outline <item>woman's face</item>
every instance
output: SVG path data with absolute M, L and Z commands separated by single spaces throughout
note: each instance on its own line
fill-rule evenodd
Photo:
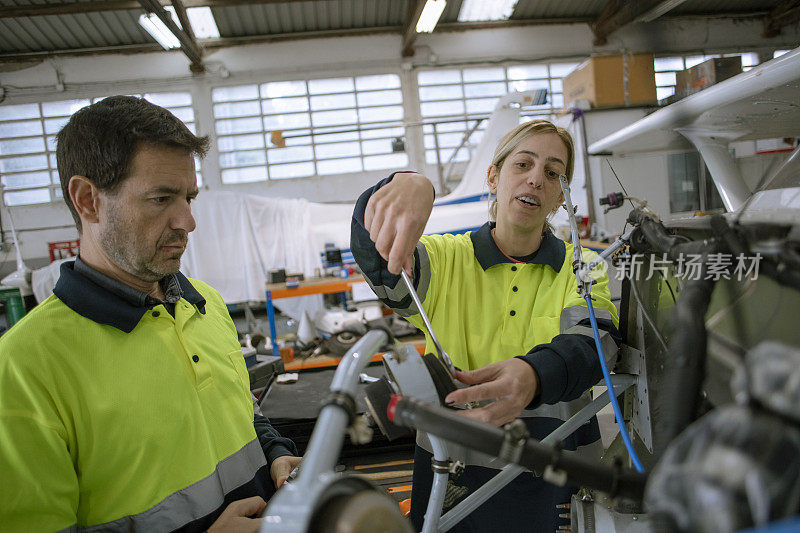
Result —
M 512 229 L 528 232 L 541 231 L 548 215 L 556 210 L 563 201 L 558 175 L 565 173 L 568 153 L 565 145 L 558 135 L 551 133 L 528 136 L 516 146 L 502 164 L 499 173 L 495 166 L 490 166 L 487 179 L 490 189 L 497 196 L 497 227 L 508 226 Z

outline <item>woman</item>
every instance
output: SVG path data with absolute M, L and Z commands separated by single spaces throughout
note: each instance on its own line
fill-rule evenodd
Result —
M 541 119 L 513 128 L 499 143 L 487 173 L 488 190 L 496 197 L 490 208 L 491 221 L 469 234 L 421 236 L 435 200 L 433 186 L 425 176 L 409 172 L 396 173 L 365 192 L 355 206 L 350 244 L 355 258 L 377 295 L 395 311 L 423 329 L 419 314 L 398 275 L 401 267 L 413 273 L 414 283 L 437 336 L 459 371 L 456 378 L 470 386 L 447 396 L 447 403 L 494 400 L 487 406 L 464 414 L 500 426 L 522 415 L 532 436 L 540 440 L 586 403 L 586 391 L 602 377 L 584 300 L 576 293 L 572 246 L 554 236 L 547 220 L 563 203 L 559 174 L 571 180 L 575 153 L 569 132 Z M 458 524 L 453 531 L 493 532 L 501 526 L 508 531 L 553 531 L 567 520 L 559 519 L 557 505 L 568 502 L 572 489 L 552 485 L 525 472 Z M 610 300 L 605 274 L 593 287 L 592 295 L 608 358 L 614 358 L 618 341 L 616 310 Z M 411 516 L 417 528 L 421 527 L 432 479 L 429 451 L 416 446 Z M 474 464 L 452 481 L 449 495 L 469 494 L 498 472 L 493 469 Z M 599 432 L 595 418 L 563 442 L 564 449 L 599 445 Z M 427 351 L 436 353 L 428 337 Z

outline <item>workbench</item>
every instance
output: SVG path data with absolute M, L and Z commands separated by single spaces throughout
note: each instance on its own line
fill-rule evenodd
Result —
M 277 356 L 279 352 L 277 344 L 277 333 L 273 300 L 287 298 L 323 294 L 335 294 L 350 291 L 354 285 L 365 281 L 362 275 L 356 275 L 347 278 L 337 277 L 313 278 L 297 282 L 297 286 L 291 286 L 287 287 L 287 283 L 280 283 L 266 284 L 266 309 L 269 323 L 273 354 Z

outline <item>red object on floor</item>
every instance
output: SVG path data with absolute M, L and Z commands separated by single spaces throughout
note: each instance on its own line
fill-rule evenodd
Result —
M 74 257 L 78 255 L 80 247 L 80 239 L 74 240 L 50 242 L 48 244 L 50 262 L 54 262 L 55 260 L 70 257 Z
M 400 508 L 401 511 L 406 518 L 410 515 L 411 498 L 400 501 L 398 504 Z

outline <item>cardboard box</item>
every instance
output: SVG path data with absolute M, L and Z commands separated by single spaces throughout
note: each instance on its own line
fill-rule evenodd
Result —
M 711 59 L 680 72 L 676 72 L 676 92 L 686 96 L 734 76 L 742 72 L 742 66 L 741 57 L 735 56 L 736 57 L 717 58 Z
M 567 106 L 581 99 L 588 100 L 593 107 L 612 107 L 642 105 L 653 105 L 657 103 L 653 58 L 653 54 L 624 54 L 592 57 L 580 65 L 563 80 L 564 101 Z

